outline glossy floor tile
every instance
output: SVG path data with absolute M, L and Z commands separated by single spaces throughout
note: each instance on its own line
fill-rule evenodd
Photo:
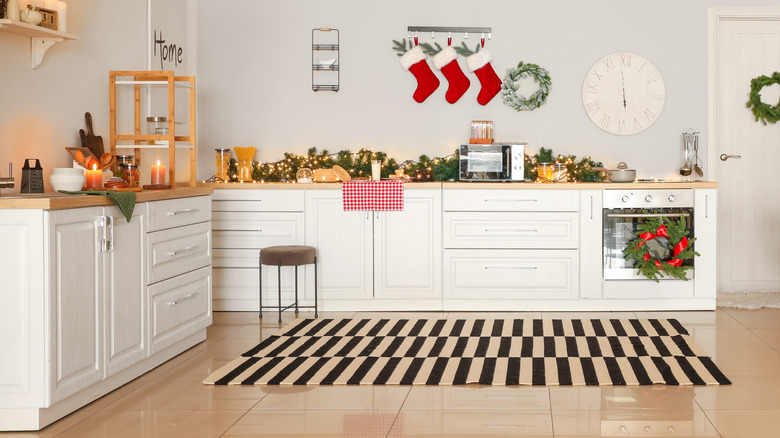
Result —
M 255 312 L 216 312 L 206 341 L 107 395 L 38 432 L 0 433 L 0 438 L 13 437 L 265 437 L 484 437 L 495 436 L 550 437 L 649 436 L 744 438 L 778 437 L 780 422 L 780 309 L 752 310 L 721 308 L 711 312 L 493 312 L 320 312 L 322 318 L 397 318 L 401 317 L 478 318 L 675 318 L 683 324 L 694 339 L 734 383 L 729 386 L 694 387 L 652 386 L 616 387 L 551 387 L 429 386 L 256 386 L 216 387 L 201 384 L 206 376 L 275 333 L 296 317 L 293 312 L 285 312 L 280 325 L 274 312 L 266 312 L 262 321 Z M 313 312 L 300 312 L 299 318 L 313 318 Z

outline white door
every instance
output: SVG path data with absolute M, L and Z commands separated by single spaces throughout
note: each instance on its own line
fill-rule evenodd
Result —
M 374 294 L 376 298 L 399 299 L 433 299 L 437 309 L 440 308 L 441 290 L 441 264 L 442 256 L 441 215 L 441 189 L 415 189 L 404 191 L 404 211 L 371 212 L 375 218 L 374 227 Z
M 780 8 L 713 8 L 710 12 L 711 34 L 711 54 L 715 55 L 714 65 L 710 64 L 711 92 L 716 94 L 711 102 L 709 163 L 716 168 L 719 185 L 718 238 L 718 292 L 761 292 L 780 291 L 780 192 L 776 178 L 776 168 L 780 160 L 780 124 L 766 126 L 756 121 L 752 112 L 746 105 L 750 91 L 750 80 L 756 77 L 780 71 Z M 780 85 L 762 91 L 762 101 L 772 105 L 780 101 Z M 722 161 L 721 154 L 741 156 Z

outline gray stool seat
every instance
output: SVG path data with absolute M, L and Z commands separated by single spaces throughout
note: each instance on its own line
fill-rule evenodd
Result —
M 259 316 L 262 320 L 262 313 L 264 308 L 273 308 L 278 309 L 278 322 L 281 323 L 281 315 L 282 311 L 294 308 L 297 316 L 299 308 L 313 308 L 315 312 L 315 318 L 318 317 L 317 296 L 317 262 L 316 249 L 310 246 L 296 245 L 290 245 L 286 246 L 274 246 L 261 249 L 259 257 Z M 314 264 L 314 306 L 299 306 L 298 301 L 298 265 Z M 262 295 L 262 273 L 263 265 L 272 265 L 277 266 L 278 290 L 278 302 L 276 306 L 264 306 Z M 281 266 L 295 266 L 295 298 L 293 303 L 283 307 L 281 295 Z

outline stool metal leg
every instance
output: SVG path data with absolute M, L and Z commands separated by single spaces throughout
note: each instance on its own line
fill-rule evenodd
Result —
M 281 323 L 282 321 L 281 315 L 282 313 L 281 292 L 281 260 L 279 260 L 278 263 L 278 316 L 278 322 Z
M 258 276 L 259 280 L 259 288 L 258 286 L 259 292 L 259 319 L 262 319 L 263 315 L 262 314 L 263 310 L 262 293 L 262 264 L 259 264 L 259 272 Z
M 315 314 L 315 318 L 318 318 L 318 314 L 317 291 L 317 258 L 315 255 L 314 262 L 314 302 Z
M 294 303 L 295 309 L 295 313 L 297 316 L 299 312 L 298 305 L 298 267 L 296 264 L 295 269 L 295 299 Z

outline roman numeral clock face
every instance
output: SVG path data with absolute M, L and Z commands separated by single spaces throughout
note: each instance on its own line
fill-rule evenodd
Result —
M 645 130 L 657 120 L 663 108 L 665 100 L 665 84 L 659 71 L 652 63 L 642 56 L 632 52 L 616 52 L 605 56 L 595 63 L 588 71 L 583 82 L 582 98 L 585 110 L 592 122 L 604 131 L 617 135 L 632 135 Z

